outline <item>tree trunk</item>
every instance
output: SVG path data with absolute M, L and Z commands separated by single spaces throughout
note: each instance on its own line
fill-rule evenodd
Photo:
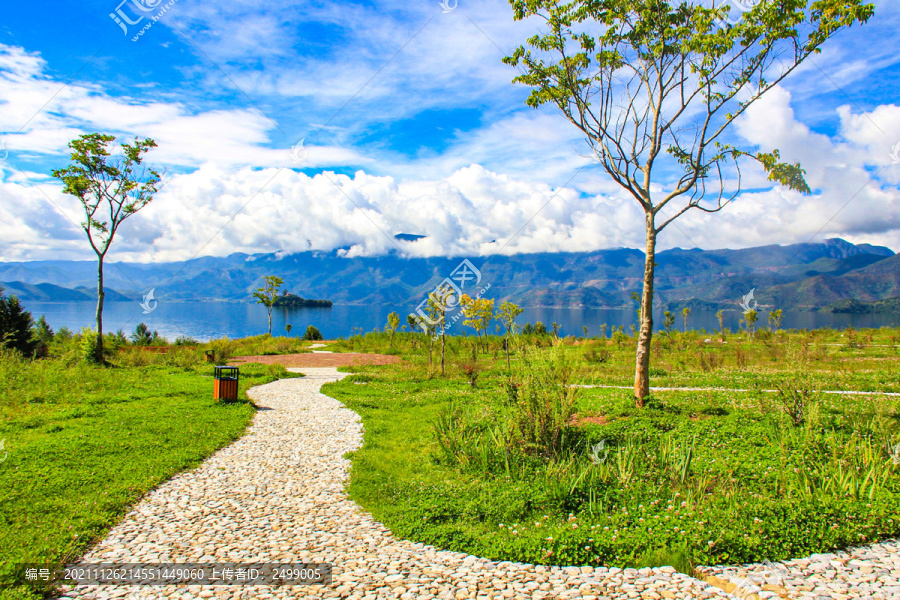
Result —
M 506 357 L 507 367 L 509 371 L 511 369 L 510 364 L 510 350 L 509 346 L 510 342 L 509 333 L 507 333 L 505 348 L 506 352 Z
M 655 260 L 656 233 L 653 214 L 646 214 L 646 250 L 643 289 L 641 300 L 641 324 L 636 353 L 636 365 L 634 387 L 635 402 L 637 407 L 642 408 L 650 394 L 649 383 L 649 370 L 653 325 L 652 313 Z
M 445 370 L 445 329 L 442 328 L 441 341 L 441 373 L 443 377 Z
M 430 336 L 429 337 L 429 366 L 433 366 L 433 361 L 432 357 L 433 353 L 433 348 L 434 336 L 429 334 L 425 334 Z
M 271 310 L 271 308 L 269 308 L 268 313 L 268 333 L 271 338 L 272 327 Z
M 104 363 L 103 348 L 103 338 L 102 315 L 103 306 L 105 294 L 104 292 L 103 271 L 103 262 L 104 258 L 101 254 L 98 258 L 98 295 L 96 311 L 96 318 L 98 334 L 95 359 L 99 363 Z

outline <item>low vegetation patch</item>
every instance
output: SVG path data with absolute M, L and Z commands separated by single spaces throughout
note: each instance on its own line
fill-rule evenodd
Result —
M 152 355 L 172 363 L 137 367 L 117 365 L 102 367 L 59 359 L 27 360 L 12 350 L 0 350 L 0 438 L 4 445 L 0 457 L 0 598 L 39 598 L 34 588 L 24 586 L 16 565 L 25 562 L 61 564 L 74 559 L 105 534 L 144 493 L 179 472 L 197 465 L 207 456 L 241 436 L 255 410 L 243 392 L 250 387 L 292 375 L 277 365 L 241 365 L 241 401 L 219 405 L 212 400 L 212 367 L 200 362 L 201 352 L 179 355 L 180 367 L 171 355 Z
M 708 391 L 659 391 L 643 410 L 635 407 L 630 390 L 572 387 L 579 382 L 629 385 L 626 373 L 633 364 L 633 348 L 612 340 L 593 340 L 586 344 L 562 337 L 547 344 L 529 344 L 529 337 L 518 336 L 511 370 L 507 370 L 504 355 L 494 358 L 491 338 L 474 360 L 464 339 L 448 343 L 449 366 L 443 379 L 427 364 L 428 341 L 409 333 L 392 341 L 406 359 L 400 366 L 356 368 L 358 374 L 324 388 L 363 417 L 365 445 L 352 455 L 350 495 L 401 537 L 490 558 L 552 564 L 643 566 L 671 564 L 687 572 L 695 565 L 786 559 L 900 535 L 900 404 L 889 396 L 824 394 L 824 390 L 894 389 L 890 374 L 900 359 L 893 343 L 871 343 L 896 339 L 896 330 L 854 332 L 854 344 L 867 340 L 852 358 L 845 356 L 846 332 L 783 332 L 754 339 L 734 333 L 724 343 L 706 342 L 700 335 L 673 333 L 654 346 L 654 384 L 713 388 Z M 345 341 L 347 346 L 375 351 L 388 343 L 381 333 Z M 472 384 L 472 365 L 478 364 L 477 386 Z

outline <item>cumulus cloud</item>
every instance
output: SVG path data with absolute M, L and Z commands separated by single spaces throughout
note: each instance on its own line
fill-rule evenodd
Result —
M 0 103 L 5 107 L 0 113 L 0 130 L 11 160 L 47 155 L 67 155 L 67 142 L 83 133 L 99 130 L 128 138 L 132 136 L 151 137 L 160 145 L 153 155 L 154 162 L 179 168 L 195 168 L 208 162 L 266 167 L 291 164 L 290 146 L 270 147 L 270 132 L 275 125 L 258 110 L 243 108 L 199 110 L 178 102 L 164 102 L 153 99 L 109 95 L 94 85 L 79 83 L 66 84 L 47 75 L 47 65 L 41 57 L 22 48 L 0 44 Z M 309 148 L 304 165 L 312 168 L 337 164 L 367 165 L 372 161 L 351 148 L 321 145 Z

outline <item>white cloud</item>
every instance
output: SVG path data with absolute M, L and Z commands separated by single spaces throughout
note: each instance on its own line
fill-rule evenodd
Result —
M 115 134 L 125 139 L 135 136 L 152 138 L 160 145 L 148 158 L 152 163 L 184 168 L 197 167 L 207 162 L 264 167 L 291 165 L 290 147 L 270 148 L 270 131 L 276 126 L 256 109 L 242 108 L 196 111 L 181 103 L 111 96 L 91 85 L 76 83 L 66 85 L 45 75 L 46 63 L 39 57 L 20 48 L 0 44 L 0 102 L 5 107 L 0 113 L 0 131 L 13 163 L 18 157 L 33 158 L 40 155 L 66 155 L 68 142 L 82 133 L 98 130 Z M 307 144 L 306 167 L 329 166 L 337 164 L 370 165 L 373 161 L 352 149 L 334 146 Z
M 282 97 L 313 132 L 376 76 L 327 128 L 333 142 L 308 138 L 306 168 L 356 170 L 353 176 L 319 173 L 312 176 L 290 170 L 290 149 L 267 116 L 245 104 L 205 104 L 190 95 L 116 96 L 94 84 L 76 81 L 66 86 L 52 77 L 40 55 L 0 44 L 0 128 L 12 155 L 0 178 L 0 259 L 90 257 L 82 233 L 53 206 L 58 205 L 77 224 L 79 207 L 27 161 L 64 156 L 66 143 L 82 132 L 97 130 L 152 137 L 159 143 L 150 160 L 173 168 L 155 203 L 125 224 L 113 251 L 115 260 L 177 260 L 202 255 L 349 248 L 348 255 L 385 253 L 399 247 L 413 255 L 479 255 L 521 252 L 585 251 L 618 246 L 643 247 L 643 218 L 639 208 L 593 165 L 582 171 L 563 189 L 558 188 L 590 160 L 578 155 L 586 149 L 578 131 L 551 110 L 532 111 L 521 106 L 528 89 L 508 83 L 516 72 L 500 63 L 500 57 L 534 31 L 534 24 L 513 24 L 507 2 L 486 2 L 442 15 L 436 0 L 423 7 L 391 2 L 372 7 L 311 2 L 238 0 L 212 8 L 201 3 L 181 4 L 172 16 L 253 97 Z M 803 122 L 807 99 L 833 86 L 807 67 L 790 90 L 778 88 L 753 107 L 739 123 L 735 133 L 763 150 L 779 148 L 786 160 L 801 162 L 816 193 L 809 197 L 774 188 L 758 168 L 745 168 L 745 188 L 753 190 L 715 216 L 690 212 L 662 235 L 661 246 L 737 247 L 805 241 L 817 234 L 900 247 L 899 165 L 891 164 L 890 148 L 900 141 L 900 106 L 873 106 L 864 113 L 854 101 L 826 113 L 838 126 L 835 135 L 819 133 Z M 424 111 L 463 108 L 481 112 L 482 124 L 455 133 L 445 149 L 417 159 L 392 148 L 390 125 Z M 868 56 L 849 43 L 816 59 L 840 86 L 856 85 L 876 69 L 897 61 L 887 46 Z M 230 84 L 205 60 L 186 68 L 197 75 L 196 95 Z M 361 152 L 354 141 L 378 125 L 385 133 Z M 435 18 L 379 75 L 377 70 L 412 37 L 417 24 Z M 400 232 L 429 236 L 412 244 L 392 240 Z M 30 181 L 40 181 L 51 203 Z M 27 179 L 9 164 L 29 170 Z M 883 167 L 874 182 L 866 183 L 875 170 Z

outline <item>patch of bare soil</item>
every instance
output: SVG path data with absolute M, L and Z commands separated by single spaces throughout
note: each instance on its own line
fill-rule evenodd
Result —
M 587 424 L 604 425 L 609 424 L 610 420 L 606 415 L 583 416 L 576 414 L 571 417 L 568 423 L 569 425 L 579 427 Z
M 382 365 L 399 363 L 400 358 L 396 356 L 377 354 L 343 353 L 305 353 L 296 354 L 235 357 L 229 360 L 229 364 L 239 365 L 247 363 L 280 364 L 286 367 L 333 367 L 363 365 Z

